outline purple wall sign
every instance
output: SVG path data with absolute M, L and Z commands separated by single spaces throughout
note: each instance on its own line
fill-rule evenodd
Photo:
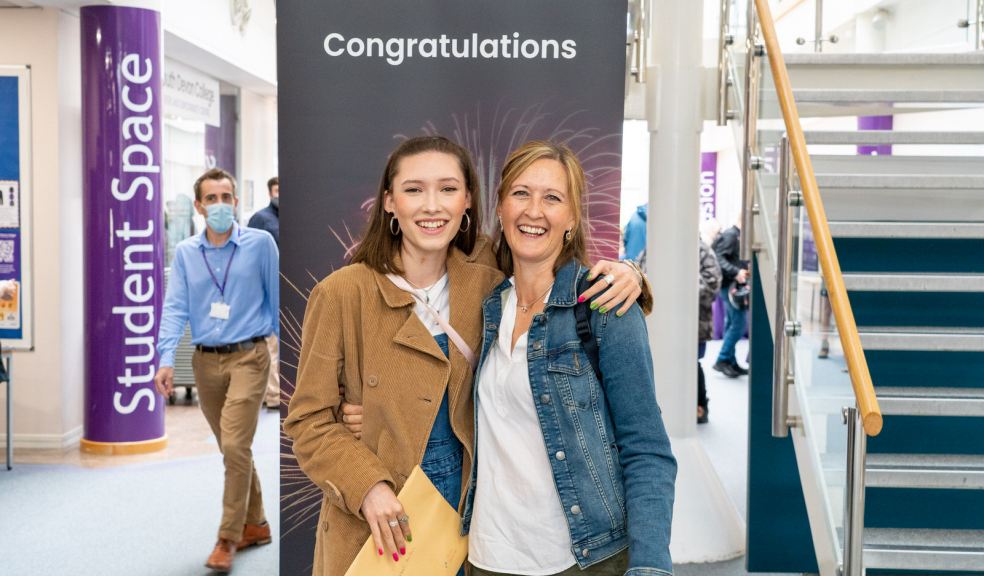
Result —
M 857 119 L 858 130 L 885 130 L 889 131 L 893 130 L 893 122 L 894 116 L 888 115 L 886 116 L 859 116 Z M 886 145 L 861 145 L 857 146 L 857 154 L 862 155 L 892 155 L 892 146 L 888 144 Z
M 716 218 L 717 163 L 717 152 L 701 152 L 700 186 L 699 190 L 700 208 L 700 217 L 702 221 Z
M 156 341 L 163 298 L 164 232 L 161 193 L 161 25 L 159 12 L 138 8 L 87 5 L 81 9 L 84 178 L 85 359 L 85 415 L 83 445 L 143 442 L 164 444 L 164 410 L 162 398 L 155 392 L 153 381 L 157 364 Z

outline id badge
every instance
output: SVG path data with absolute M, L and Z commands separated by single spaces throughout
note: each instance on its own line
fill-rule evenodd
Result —
M 223 302 L 214 302 L 211 304 L 210 317 L 222 320 L 228 320 L 230 315 L 230 306 Z

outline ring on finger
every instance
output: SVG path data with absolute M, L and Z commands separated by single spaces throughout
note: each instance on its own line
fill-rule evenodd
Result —
M 397 519 L 398 523 L 403 524 L 408 524 L 410 520 L 409 516 L 405 514 L 404 514 Z
M 392 528 L 399 526 L 399 521 L 397 520 L 389 520 L 388 523 L 388 525 Z
M 609 284 L 607 285 L 612 286 L 615 280 L 615 276 L 611 274 L 607 274 L 602 278 Z

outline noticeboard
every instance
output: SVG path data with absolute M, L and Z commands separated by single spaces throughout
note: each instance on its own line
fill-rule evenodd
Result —
M 33 348 L 33 332 L 31 210 L 30 106 L 30 69 L 25 66 L 0 66 L 0 342 L 4 349 L 29 350 Z

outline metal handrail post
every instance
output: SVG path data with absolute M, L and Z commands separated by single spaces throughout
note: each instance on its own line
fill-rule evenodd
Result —
M 728 32 L 730 21 L 730 7 L 732 0 L 721 0 L 719 35 L 718 89 L 718 115 L 717 120 L 718 126 L 726 126 L 728 119 L 728 90 L 729 86 L 728 77 L 729 71 L 727 49 L 733 39 Z
M 823 35 L 823 0 L 815 0 L 815 6 L 816 10 L 815 15 L 815 30 L 814 51 L 818 53 L 822 52 Z
M 751 260 L 752 249 L 753 203 L 756 180 L 754 170 L 753 151 L 756 150 L 760 70 L 757 64 L 761 54 L 761 49 L 756 42 L 758 25 L 754 0 L 749 0 L 747 14 L 745 99 L 744 104 L 744 132 L 742 210 L 742 229 L 740 247 L 740 257 L 744 260 Z
M 844 539 L 843 557 L 844 563 L 843 576 L 862 576 L 864 572 L 863 565 L 863 541 L 865 498 L 866 436 L 863 424 L 856 407 L 846 407 L 844 411 L 844 420 L 848 427 L 847 442 L 847 462 L 845 496 Z
M 789 432 L 788 417 L 788 386 L 791 380 L 789 373 L 789 334 L 786 327 L 790 311 L 792 272 L 792 227 L 790 222 L 789 181 L 791 158 L 788 138 L 784 134 L 779 143 L 779 171 L 778 230 L 776 278 L 777 282 L 774 334 L 773 383 L 772 408 L 772 436 L 776 438 L 786 438 Z
M 984 0 L 977 0 L 976 6 L 975 45 L 975 50 L 984 50 Z

